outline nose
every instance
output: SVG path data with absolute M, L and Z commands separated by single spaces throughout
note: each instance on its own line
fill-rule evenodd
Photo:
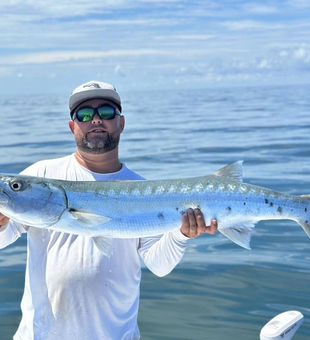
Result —
M 97 112 L 96 112 L 93 117 L 92 122 L 92 124 L 97 124 L 102 123 L 103 120 L 101 119 Z

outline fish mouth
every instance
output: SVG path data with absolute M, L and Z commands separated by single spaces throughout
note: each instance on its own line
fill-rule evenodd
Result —
M 8 204 L 10 201 L 10 197 L 1 187 L 0 189 L 0 205 Z

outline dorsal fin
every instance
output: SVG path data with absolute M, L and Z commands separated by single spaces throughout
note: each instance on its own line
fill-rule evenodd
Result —
M 242 183 L 243 179 L 243 174 L 242 165 L 243 161 L 241 160 L 226 166 L 216 171 L 213 175 L 218 176 L 227 177 L 235 179 Z

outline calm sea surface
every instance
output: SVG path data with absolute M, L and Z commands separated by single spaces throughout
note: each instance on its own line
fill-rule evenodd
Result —
M 250 183 L 297 195 L 310 193 L 310 86 L 303 86 L 173 91 L 134 92 L 122 93 L 126 128 L 122 138 L 120 155 L 123 162 L 130 168 L 148 179 L 158 179 L 195 176 L 209 174 L 221 167 L 237 160 L 244 160 L 244 181 Z M 139 323 L 143 340 L 258 340 L 261 328 L 275 315 L 288 310 L 298 310 L 304 314 L 305 320 L 294 339 L 305 340 L 310 338 L 310 240 L 298 225 L 290 221 L 259 222 L 253 232 L 252 241 L 252 251 L 246 251 L 218 233 L 214 236 L 205 235 L 190 242 L 183 260 L 171 274 L 164 278 L 157 278 L 144 267 L 141 287 L 141 300 Z M 0 173 L 17 173 L 36 161 L 64 156 L 74 152 L 75 146 L 68 124 L 67 94 L 60 95 L 22 96 L 0 96 L 1 112 Z M 23 291 L 26 254 L 26 238 L 24 236 L 12 245 L 0 251 L 0 340 L 11 340 L 21 319 L 20 302 Z

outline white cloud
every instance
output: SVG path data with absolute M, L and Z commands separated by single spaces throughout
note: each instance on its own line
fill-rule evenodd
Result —
M 288 56 L 288 52 L 286 51 L 280 51 L 279 54 L 280 57 L 283 58 L 287 57 Z
M 15 65 L 38 64 L 61 63 L 63 62 L 76 61 L 84 59 L 96 59 L 112 57 L 126 57 L 130 56 L 137 57 L 151 55 L 167 55 L 168 52 L 157 50 L 149 50 L 122 50 L 100 51 L 57 51 L 28 54 L 13 56 L 0 57 L 0 65 Z
M 124 0 L 94 0 L 90 1 L 86 0 L 15 0 L 8 1 L 1 1 L 1 11 L 3 14 L 7 13 L 17 15 L 21 18 L 26 17 L 29 15 L 40 20 L 55 18 L 67 18 L 79 16 L 87 16 L 93 14 L 98 14 L 98 12 L 105 13 L 111 13 L 111 11 L 119 9 L 122 10 L 140 8 L 141 6 L 158 5 L 166 5 L 170 3 L 173 5 L 179 2 L 183 2 L 180 0 L 130 0 L 132 1 Z
M 126 77 L 126 75 L 124 71 L 123 70 L 122 66 L 118 64 L 118 65 L 115 66 L 114 71 L 115 74 L 120 76 L 122 77 Z
M 223 26 L 231 30 L 239 31 L 246 30 L 254 30 L 252 29 L 259 30 L 267 30 L 282 29 L 286 27 L 286 26 L 282 24 L 263 22 L 264 21 L 246 20 L 239 20 L 237 21 L 227 21 L 222 23 L 222 27 Z
M 129 26 L 133 27 L 138 26 L 144 26 L 148 27 L 153 26 L 171 26 L 180 24 L 180 21 L 170 18 L 146 18 L 140 19 L 136 18 L 138 19 L 113 19 L 115 20 L 97 19 L 98 20 L 90 19 L 84 20 L 84 24 L 93 28 L 96 26 L 102 27 L 107 26 Z
M 286 3 L 287 5 L 292 7 L 305 9 L 310 8 L 310 5 L 309 0 L 287 0 Z
M 294 57 L 297 59 L 304 59 L 306 55 L 306 51 L 302 48 L 300 48 L 294 52 Z
M 8 75 L 12 74 L 12 69 L 7 67 L 0 67 L 0 77 L 4 76 L 8 76 Z
M 38 18 L 45 19 L 43 18 L 68 17 L 72 17 L 82 15 L 87 15 L 93 13 L 99 10 L 103 11 L 118 8 L 122 8 L 131 7 L 126 0 L 94 0 L 90 1 L 80 0 L 59 0 L 48 1 L 44 0 L 16 0 L 12 1 L 1 2 L 1 13 L 17 13 L 23 14 L 26 16 L 30 14 Z
M 294 51 L 294 58 L 300 61 L 302 61 L 306 63 L 310 62 L 310 52 L 305 49 L 306 48 L 301 47 Z
M 94 78 L 98 73 L 105 78 L 113 77 L 117 79 L 123 76 L 122 83 L 135 80 L 138 84 L 171 81 L 175 79 L 178 84 L 195 84 L 195 82 L 207 82 L 244 81 L 281 75 L 290 77 L 292 73 L 307 75 L 310 61 L 310 22 L 306 14 L 306 5 L 309 0 L 297 0 L 293 9 L 294 0 L 285 0 L 281 4 L 273 0 L 225 0 L 221 1 L 211 0 L 91 0 L 7 0 L 0 3 L 0 37 L 2 52 L 0 59 L 0 75 L 2 79 L 12 74 L 15 80 L 20 72 L 28 80 L 33 82 L 39 77 L 51 80 L 56 76 L 55 84 L 60 76 L 67 81 L 90 74 Z
M 257 67 L 260 69 L 266 69 L 270 68 L 270 66 L 267 60 L 263 59 L 265 60 L 260 61 Z
M 278 12 L 278 8 L 273 5 L 269 5 L 257 3 L 253 3 L 251 4 L 247 4 L 242 8 L 247 12 L 257 14 L 273 14 Z
M 136 2 L 147 3 L 156 3 L 160 4 L 173 3 L 177 3 L 181 1 L 179 0 L 140 0 Z
M 208 40 L 216 38 L 216 35 L 206 34 L 202 34 L 196 33 L 198 34 L 168 34 L 164 36 L 158 36 L 154 38 L 157 40 L 165 40 L 169 39 L 184 40 Z

